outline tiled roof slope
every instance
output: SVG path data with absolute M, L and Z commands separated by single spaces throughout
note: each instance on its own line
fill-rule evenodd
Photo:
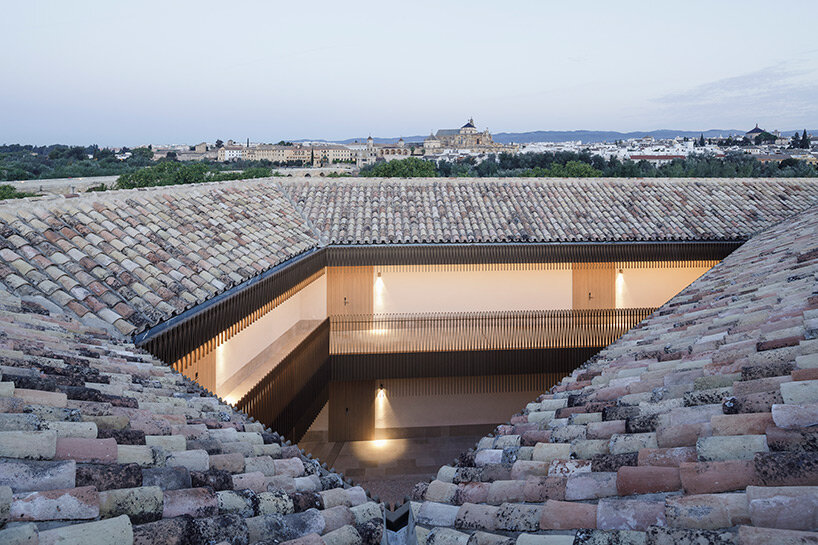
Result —
M 0 205 L 0 282 L 19 296 L 39 296 L 57 306 L 51 308 L 68 308 L 91 324 L 110 324 L 124 334 L 137 333 L 309 249 L 318 244 L 300 214 L 276 185 L 267 180 L 217 183 L 88 194 L 68 198 L 60 196 L 12 201 Z
M 747 239 L 752 233 L 803 209 L 818 198 L 818 184 L 812 181 L 724 180 L 697 181 L 571 180 L 431 180 L 279 181 L 275 179 L 216 183 L 19 200 L 0 204 L 0 286 L 55 309 L 70 309 L 87 324 L 115 329 L 126 335 L 139 333 L 321 243 L 511 242 Z
M 368 500 L 361 487 L 351 487 L 256 422 L 252 422 L 133 345 L 110 338 L 110 334 L 21 299 L 0 289 L 0 540 L 1 544 L 180 544 L 200 545 L 225 542 L 233 545 L 272 544 L 295 539 L 306 545 L 377 545 L 383 533 L 382 506 Z
M 693 180 L 571 179 L 369 179 L 286 181 L 281 185 L 328 244 L 519 242 L 714 240 L 740 240 L 808 207 L 818 199 L 818 183 L 813 180 L 771 180 L 699 179 Z
M 516 538 L 517 545 L 642 543 L 651 544 L 729 544 L 818 543 L 818 467 L 818 208 L 814 208 L 753 238 L 630 332 L 527 407 L 453 464 L 442 468 L 433 482 L 415 487 L 413 508 L 419 545 L 511 544 Z

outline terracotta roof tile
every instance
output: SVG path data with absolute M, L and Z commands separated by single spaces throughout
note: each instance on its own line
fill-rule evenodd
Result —
M 265 517 L 277 517 L 264 538 L 276 536 L 282 541 L 315 532 L 326 533 L 349 524 L 326 529 L 320 509 L 292 515 L 296 493 L 340 494 L 348 506 L 360 506 L 360 517 L 380 513 L 381 506 L 369 502 L 361 488 L 343 489 L 344 483 L 293 447 L 281 445 L 282 438 L 253 422 L 127 342 L 66 315 L 45 313 L 0 289 L 0 322 L 3 332 L 0 347 L 0 498 L 0 542 L 13 541 L 21 535 L 37 536 L 45 542 L 70 541 L 97 534 L 125 543 L 136 543 L 203 542 L 215 537 L 249 536 L 250 522 Z M 353 525 L 381 525 L 379 514 L 376 522 L 350 518 Z M 33 521 L 29 526 L 1 526 L 8 520 L 17 523 Z M 365 545 L 376 545 L 370 533 Z
M 471 503 L 517 502 L 515 480 L 524 486 L 524 501 L 542 506 L 539 532 L 513 530 L 519 540 L 552 539 L 562 529 L 597 528 L 575 532 L 576 543 L 611 543 L 631 532 L 629 539 L 651 543 L 736 543 L 731 528 L 740 524 L 739 543 L 762 543 L 788 539 L 798 543 L 818 540 L 813 514 L 818 483 L 818 374 L 818 339 L 818 251 L 818 209 L 813 208 L 757 235 L 639 325 L 513 417 L 441 475 L 449 474 L 472 480 L 480 481 L 486 469 L 507 464 L 505 446 L 521 430 L 520 444 L 533 446 L 532 460 L 511 462 L 509 476 L 492 495 L 472 495 Z M 542 476 L 544 463 L 561 475 L 562 497 L 546 491 L 550 477 Z M 457 504 L 463 493 L 436 492 L 435 501 Z M 417 535 L 428 538 L 441 530 L 428 525 Z M 428 502 L 430 488 L 416 488 Z M 474 529 L 452 526 L 469 534 Z M 590 472 L 582 463 L 590 457 Z M 482 472 L 470 474 L 470 465 Z M 487 526 L 482 531 L 499 532 Z
M 153 189 L 145 191 L 120 191 L 68 200 L 56 197 L 29 200 L 26 206 L 0 204 L 0 221 L 7 225 L 9 247 L 0 249 L 0 263 L 14 272 L 3 275 L 2 283 L 18 292 L 26 283 L 62 307 L 67 307 L 86 319 L 92 315 L 113 326 L 122 333 L 131 334 L 167 318 L 256 274 L 316 246 L 317 241 L 301 216 L 277 187 L 269 182 L 242 182 Z M 171 255 L 171 265 L 178 267 L 181 259 L 194 266 L 180 269 L 176 278 L 167 275 L 177 271 L 157 266 Z M 45 238 L 31 248 L 23 237 L 42 230 Z M 183 286 L 178 280 L 191 280 L 198 289 Z M 113 288 L 102 295 L 100 281 Z M 258 267 L 251 272 L 246 268 L 248 264 Z M 18 252 L 10 248 L 27 248 Z M 250 244 L 247 240 L 264 241 Z
M 510 242 L 541 242 L 667 240 L 730 240 L 747 238 L 755 232 L 810 206 L 818 197 L 818 185 L 813 183 L 764 180 L 643 180 L 585 179 L 581 180 L 493 179 L 358 179 L 340 180 L 283 181 L 281 185 L 328 244 L 348 244 Z
M 102 532 L 147 544 L 155 541 L 298 540 L 374 545 L 381 533 L 364 531 L 364 519 L 380 512 L 359 487 L 348 487 L 301 453 L 108 330 L 105 323 L 128 336 L 321 243 L 573 241 L 744 239 L 810 205 L 818 194 L 816 185 L 801 181 L 479 181 L 362 180 L 334 182 L 236 182 L 89 195 L 74 199 L 46 198 L 1 205 L 0 288 L 0 496 L 19 520 L 34 519 L 34 524 L 0 530 L 39 533 L 45 542 Z M 629 537 L 657 542 L 700 539 L 733 542 L 728 526 L 758 524 L 777 529 L 740 528 L 740 540 L 801 539 L 812 518 L 789 516 L 812 509 L 817 476 L 818 394 L 816 388 L 818 309 L 818 210 L 813 209 L 759 234 L 650 317 L 534 402 L 431 482 L 414 488 L 414 498 L 428 502 L 416 530 L 421 545 L 435 542 L 536 545 L 552 542 Z M 59 527 L 49 522 L 67 501 L 75 508 Z M 74 309 L 88 324 L 62 314 L 61 309 Z M 598 530 L 565 533 L 592 522 Z M 98 512 L 103 520 L 83 523 Z

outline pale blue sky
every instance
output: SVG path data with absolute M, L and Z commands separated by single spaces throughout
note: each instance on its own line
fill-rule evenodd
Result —
M 779 7 L 767 1 L 587 1 L 580 2 L 445 0 L 276 2 L 272 1 L 5 1 L 0 22 L 0 142 L 125 144 L 194 142 L 221 139 L 342 138 L 371 134 L 381 136 L 426 134 L 432 129 L 458 126 L 470 116 L 495 132 L 586 129 L 618 130 L 748 128 L 757 122 L 768 129 L 818 128 L 818 45 L 814 40 L 818 1 L 791 1 Z

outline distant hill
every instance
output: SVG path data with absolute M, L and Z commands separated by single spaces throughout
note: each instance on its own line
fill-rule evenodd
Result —
M 747 130 L 731 129 L 713 129 L 702 131 L 690 131 L 667 129 L 660 129 L 649 131 L 636 131 L 628 132 L 583 130 L 567 131 L 502 132 L 493 134 L 494 141 L 501 143 L 516 143 L 581 141 L 585 143 L 613 142 L 617 140 L 624 140 L 649 136 L 655 139 L 670 139 L 676 137 L 698 138 L 702 134 L 707 138 L 735 135 L 743 136 Z M 373 137 L 374 142 L 380 144 L 392 144 L 397 143 L 400 137 Z M 403 136 L 404 143 L 422 143 L 427 136 Z M 344 139 L 334 142 L 343 144 L 362 143 L 366 141 L 366 137 Z M 791 137 L 796 130 L 781 131 L 782 136 Z M 816 134 L 818 129 L 806 129 L 809 134 Z M 326 142 L 326 140 L 314 140 L 304 139 L 297 142 L 309 141 Z
M 689 131 L 665 129 L 658 130 L 625 132 L 580 130 L 570 131 L 537 131 L 518 133 L 498 133 L 493 135 L 494 140 L 501 143 L 559 142 L 572 141 L 580 141 L 587 143 L 612 142 L 618 140 L 624 140 L 649 136 L 655 139 L 668 139 L 676 137 L 698 138 L 702 134 L 707 138 L 732 135 L 743 135 L 746 131 L 734 129 L 714 129 L 703 131 Z
M 396 144 L 401 137 L 372 137 L 375 144 Z M 367 137 L 358 138 L 350 138 L 343 140 L 333 140 L 331 142 L 343 144 L 366 143 Z M 422 143 L 427 136 L 405 136 L 403 138 L 404 142 L 408 144 L 415 143 Z M 324 139 L 301 139 L 299 140 L 291 140 L 294 142 L 330 142 Z

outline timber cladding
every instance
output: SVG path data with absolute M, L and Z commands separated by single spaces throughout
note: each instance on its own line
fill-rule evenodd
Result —
M 616 308 L 615 277 L 616 271 L 614 263 L 594 264 L 574 263 L 572 270 L 572 309 L 609 309 Z
M 375 401 L 377 393 L 376 381 L 372 380 L 365 381 L 331 381 L 329 389 L 329 442 L 344 441 L 369 440 L 374 439 L 375 417 Z
M 326 401 L 326 386 L 329 382 L 329 319 L 323 322 L 257 384 L 237 402 L 235 406 L 264 424 L 275 429 L 286 436 L 305 432 L 313 420 L 306 416 L 313 412 L 313 419 Z
M 361 381 L 387 379 L 499 375 L 512 375 L 538 373 L 559 373 L 564 376 L 599 352 L 602 346 L 582 348 L 523 349 L 501 350 L 480 350 L 375 354 L 345 354 L 332 356 L 331 379 L 339 381 Z
M 645 242 L 564 243 L 413 244 L 377 245 L 334 245 L 325 247 L 327 265 L 332 266 L 470 264 L 508 263 L 632 262 L 651 261 L 684 261 L 721 260 L 742 244 L 743 240 L 731 241 Z
M 329 316 L 342 316 L 366 314 L 373 314 L 373 302 L 374 270 L 373 266 L 347 266 L 341 267 L 331 266 L 326 268 L 327 274 L 327 312 Z

